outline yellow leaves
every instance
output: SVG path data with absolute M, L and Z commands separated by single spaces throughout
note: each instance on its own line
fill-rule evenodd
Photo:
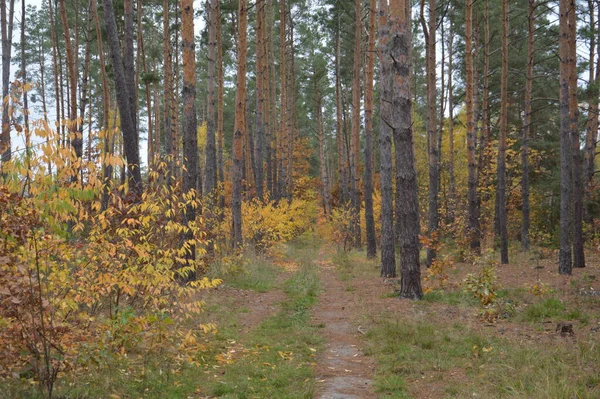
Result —
M 292 354 L 293 356 L 293 352 L 290 352 L 278 351 L 279 356 L 284 360 L 291 360 L 293 359 Z

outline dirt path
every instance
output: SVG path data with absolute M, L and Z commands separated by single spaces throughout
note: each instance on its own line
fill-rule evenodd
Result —
M 374 359 L 365 357 L 362 351 L 359 327 L 356 323 L 357 315 L 361 314 L 359 299 L 353 292 L 347 291 L 343 282 L 338 279 L 334 265 L 326 261 L 317 262 L 319 268 L 318 272 L 323 290 L 319 298 L 319 303 L 313 310 L 313 323 L 323 326 L 323 336 L 325 340 L 324 349 L 317 359 L 316 375 L 317 385 L 314 397 L 318 399 L 372 398 L 377 397 L 373 389 L 371 380 L 375 366 Z

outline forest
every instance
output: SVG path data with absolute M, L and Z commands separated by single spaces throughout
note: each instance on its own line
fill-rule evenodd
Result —
M 598 157 L 600 102 L 600 1 L 596 0 L 162 0 L 0 0 L 2 71 L 2 129 L 0 137 L 0 399 L 139 398 L 600 398 L 600 164 Z

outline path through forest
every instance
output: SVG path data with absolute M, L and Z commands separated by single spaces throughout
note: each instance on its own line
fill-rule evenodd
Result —
M 316 262 L 318 266 L 318 273 L 323 291 L 319 297 L 319 302 L 313 310 L 313 323 L 322 327 L 323 335 L 325 342 L 323 350 L 317 359 L 316 374 L 317 383 L 314 397 L 319 399 L 366 398 L 375 398 L 371 379 L 375 368 L 374 359 L 365 357 L 362 347 L 364 343 L 360 338 L 363 329 L 357 324 L 357 317 L 360 313 L 360 300 L 352 290 L 348 290 L 341 280 L 334 264 L 327 260 L 321 260 Z M 325 249 L 321 247 L 319 259 L 327 259 L 324 255 Z

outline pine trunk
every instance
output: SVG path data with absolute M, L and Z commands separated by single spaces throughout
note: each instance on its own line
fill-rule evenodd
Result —
M 247 4 L 246 0 L 240 0 L 238 7 L 238 41 L 237 54 L 238 56 L 237 65 L 236 101 L 234 135 L 233 141 L 232 206 L 232 244 L 233 248 L 239 248 L 242 244 L 241 192 L 242 180 L 243 156 L 243 138 L 246 133 L 246 69 L 247 47 Z
M 183 175 L 183 189 L 184 195 L 195 191 L 199 174 L 198 161 L 197 125 L 196 106 L 196 74 L 193 0 L 181 0 L 181 29 L 183 60 L 183 87 L 182 91 L 183 107 L 183 157 L 184 166 Z M 188 204 L 185 209 L 184 222 L 188 229 L 184 234 L 183 238 L 189 242 L 194 236 L 190 223 L 194 222 L 196 217 L 195 206 Z M 185 258 L 189 261 L 195 261 L 195 245 L 191 244 L 187 249 Z M 186 276 L 188 281 L 194 278 L 194 274 L 190 274 Z
M 123 65 L 123 59 L 121 52 L 112 0 L 103 0 L 106 29 L 107 36 L 109 43 L 115 82 L 117 101 L 120 115 L 121 129 L 123 133 L 124 150 L 127 162 L 127 168 L 130 190 L 134 195 L 139 196 L 142 191 L 142 184 L 139 155 L 139 150 L 136 133 L 135 121 L 131 113 L 131 107 L 129 103 L 129 92 Z
M 207 79 L 207 121 L 205 166 L 204 192 L 208 197 L 211 202 L 217 183 L 217 158 L 216 139 L 217 117 L 216 113 L 217 101 L 216 102 L 217 74 L 217 39 L 216 35 L 217 31 L 218 4 L 218 0 L 209 0 L 208 5 L 208 52 L 207 56 L 208 66 L 207 70 L 208 74 Z
M 521 152 L 522 170 L 521 192 L 522 198 L 522 216 L 521 239 L 522 251 L 528 251 L 530 247 L 529 233 L 530 223 L 530 208 L 529 169 L 529 141 L 531 129 L 532 113 L 533 74 L 534 60 L 534 36 L 535 0 L 529 0 L 528 15 L 528 47 L 527 70 L 527 77 L 525 91 L 525 118 L 523 126 L 523 132 Z
M 560 191 L 561 195 L 560 202 L 560 236 L 559 259 L 559 274 L 572 275 L 572 257 L 571 242 L 572 220 L 571 210 L 572 194 L 572 142 L 570 126 L 572 120 L 569 107 L 570 91 L 570 75 L 573 69 L 570 65 L 575 61 L 570 59 L 569 45 L 570 46 L 568 19 L 568 14 L 573 6 L 573 0 L 560 0 L 559 39 L 560 79 L 560 174 Z
M 497 166 L 497 193 L 498 213 L 497 217 L 499 225 L 501 257 L 501 264 L 508 264 L 507 210 L 506 207 L 506 150 L 507 128 L 507 111 L 508 69 L 508 44 L 509 38 L 508 23 L 508 0 L 502 0 L 502 61 L 501 74 L 500 125 Z
M 417 183 L 412 125 L 411 80 L 410 72 L 411 52 L 411 23 L 409 7 L 406 0 L 391 0 L 390 5 L 390 14 L 392 42 L 389 49 L 391 57 L 394 61 L 392 66 L 393 82 L 392 113 L 394 124 L 394 142 L 396 150 L 396 163 L 398 203 L 403 205 L 396 207 L 400 211 L 396 216 L 399 221 L 399 240 L 401 255 L 400 263 L 401 277 L 400 298 L 421 299 L 422 295 L 419 253 L 419 213 L 417 192 L 418 188 Z
M 390 52 L 390 24 L 387 0 L 379 0 L 378 20 L 379 24 L 379 39 L 380 79 L 380 115 L 379 127 L 380 167 L 381 204 L 381 277 L 396 277 L 395 249 L 395 236 L 393 206 L 393 184 L 392 161 L 392 110 L 391 106 L 393 89 L 392 69 L 392 60 Z
M 369 7 L 368 46 L 366 54 L 366 65 L 364 79 L 364 95 L 365 131 L 364 166 L 364 179 L 365 223 L 367 251 L 367 258 L 376 258 L 376 239 L 374 215 L 373 204 L 373 157 L 372 153 L 373 149 L 373 84 L 375 60 L 375 36 L 376 28 L 375 24 L 376 18 L 376 0 L 369 0 Z
M 467 0 L 465 7 L 466 16 L 465 25 L 465 43 L 466 83 L 466 108 L 467 130 L 467 150 L 468 172 L 468 234 L 470 238 L 470 246 L 472 251 L 479 255 L 481 251 L 480 236 L 480 225 L 478 208 L 477 179 L 477 166 L 475 158 L 475 141 L 474 94 L 474 71 L 473 48 L 473 36 L 472 9 L 474 0 Z

